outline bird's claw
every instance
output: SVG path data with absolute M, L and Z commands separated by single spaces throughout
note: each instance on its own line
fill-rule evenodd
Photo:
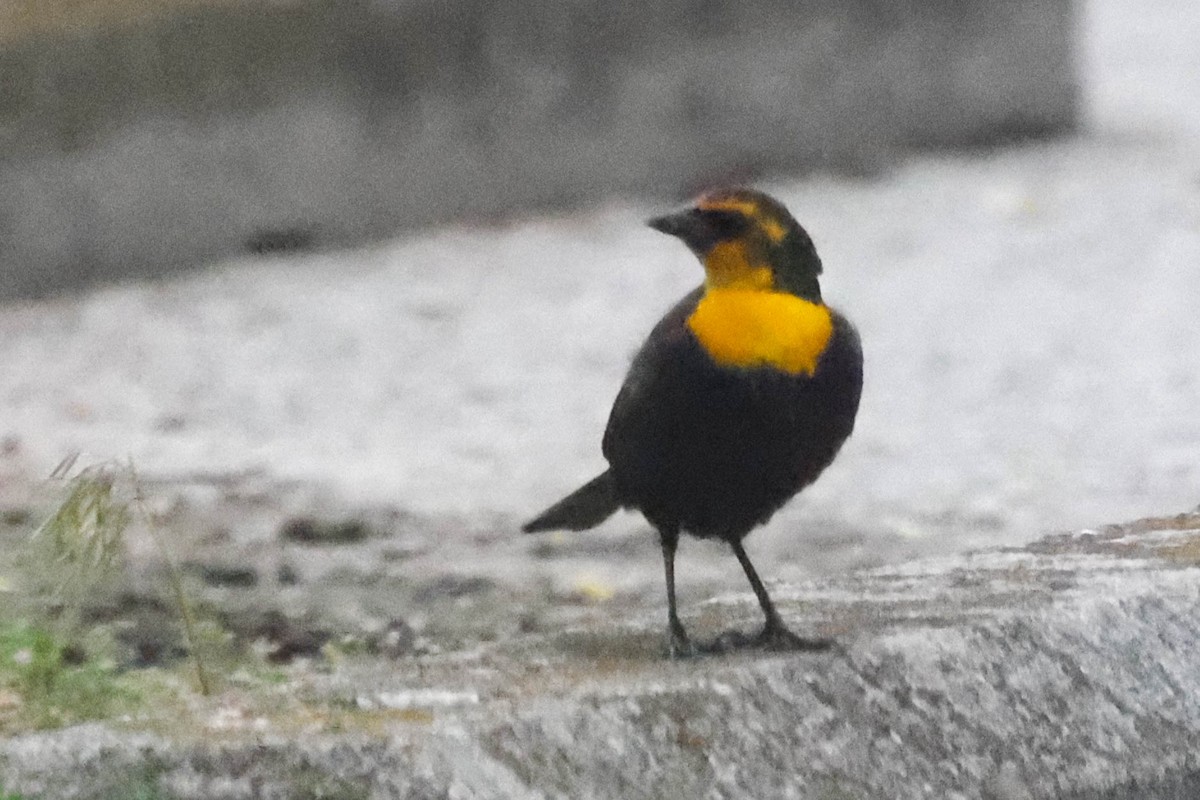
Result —
M 668 635 L 668 655 L 671 660 L 679 660 L 693 658 L 700 654 L 700 650 L 694 645 L 686 634 L 681 630 L 671 630 Z

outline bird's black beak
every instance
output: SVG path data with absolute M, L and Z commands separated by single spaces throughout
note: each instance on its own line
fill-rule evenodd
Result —
M 668 213 L 664 216 L 647 219 L 646 224 L 658 231 L 669 236 L 677 236 L 687 242 L 691 236 L 700 232 L 701 219 L 689 210 L 676 213 Z
M 675 213 L 653 218 L 647 221 L 647 225 L 653 229 L 668 235 L 676 237 L 693 247 L 709 238 L 708 226 L 702 216 L 690 209 Z

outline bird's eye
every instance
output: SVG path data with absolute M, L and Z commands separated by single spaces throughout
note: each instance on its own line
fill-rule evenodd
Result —
M 704 211 L 704 217 L 710 229 L 718 239 L 728 239 L 737 237 L 743 234 L 749 225 L 745 216 L 735 211 L 717 210 Z

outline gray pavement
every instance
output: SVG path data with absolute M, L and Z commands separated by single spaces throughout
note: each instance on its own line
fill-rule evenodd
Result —
M 1078 139 L 992 151 L 918 157 L 879 176 L 766 183 L 811 230 L 826 263 L 825 292 L 862 328 L 868 377 L 857 432 L 827 475 L 750 541 L 789 574 L 993 542 L 1012 543 L 1042 532 L 1194 506 L 1200 501 L 1200 328 L 1195 311 L 1200 285 L 1200 62 L 1193 41 L 1200 10 L 1186 0 L 1094 0 L 1081 15 L 1090 124 Z M 362 250 L 257 262 L 229 262 L 178 280 L 133 284 L 46 301 L 8 304 L 0 314 L 0 436 L 10 437 L 4 468 L 9 474 L 44 475 L 66 452 L 82 448 L 85 460 L 131 457 L 148 477 L 170 481 L 250 472 L 322 486 L 346 504 L 387 504 L 415 514 L 505 530 L 603 468 L 598 439 L 629 356 L 660 313 L 699 280 L 699 268 L 680 247 L 640 225 L 655 206 L 613 204 L 589 214 L 436 230 Z M 608 524 L 612 533 L 641 530 L 641 520 L 629 515 Z
M 942 557 L 796 585 L 779 595 L 788 620 L 838 636 L 841 645 L 826 653 L 746 653 L 681 662 L 663 660 L 658 622 L 635 617 L 482 645 L 444 656 L 340 664 L 328 673 L 292 671 L 276 693 L 256 698 L 234 688 L 167 719 L 24 734 L 0 741 L 0 773 L 10 791 L 52 800 L 155 796 L 200 800 L 400 798 L 795 798 L 799 800 L 1180 800 L 1195 797 L 1200 726 L 1200 676 L 1193 659 L 1200 642 L 1199 517 L 1194 514 L 1044 541 L 1027 548 Z M 693 630 L 758 622 L 753 600 L 744 594 L 710 601 L 685 615 Z

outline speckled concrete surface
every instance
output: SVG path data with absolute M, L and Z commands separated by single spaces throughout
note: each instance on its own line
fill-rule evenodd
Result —
M 919 158 L 877 177 L 768 184 L 810 228 L 827 263 L 826 295 L 858 322 L 866 345 L 867 383 L 857 432 L 828 474 L 751 541 L 787 575 L 986 543 L 1021 541 L 1035 533 L 1193 506 L 1200 501 L 1200 328 L 1194 311 L 1200 292 L 1200 64 L 1188 32 L 1200 23 L 1200 10 L 1185 0 L 1155 0 L 1152 6 L 1097 0 L 1084 6 L 1082 38 L 1091 124 L 1079 139 L 992 152 Z M 254 469 L 327 487 L 347 502 L 388 503 L 406 511 L 514 530 L 516 523 L 602 468 L 598 439 L 629 356 L 659 314 L 700 278 L 684 249 L 640 225 L 652 208 L 632 205 L 569 218 L 529 220 L 500 228 L 443 229 L 368 250 L 255 264 L 233 263 L 178 281 L 117 287 L 80 297 L 6 306 L 0 314 L 0 434 L 11 438 L 6 470 L 43 475 L 64 453 L 80 447 L 90 459 L 133 457 L 146 476 L 168 478 Z M 611 532 L 640 530 L 641 521 L 629 515 L 609 524 Z
M 108 798 L 135 784 L 175 798 L 338 797 L 606 798 L 741 797 L 1036 800 L 1124 797 L 1177 800 L 1194 781 L 1200 734 L 1200 677 L 1192 657 L 1200 642 L 1200 515 L 1183 515 L 1044 540 L 1029 548 L 942 557 L 789 587 L 779 593 L 782 612 L 794 627 L 815 627 L 838 638 L 840 647 L 826 654 L 744 654 L 673 663 L 662 658 L 660 620 L 642 615 L 397 662 L 346 661 L 326 673 L 291 672 L 287 694 L 357 708 L 334 724 L 315 715 L 302 736 L 270 716 L 246 717 L 231 694 L 194 704 L 194 716 L 156 734 L 92 725 L 56 733 L 22 735 L 0 743 L 0 773 L 8 788 L 42 798 Z M 756 624 L 753 601 L 743 595 L 716 599 L 687 613 L 694 628 Z

